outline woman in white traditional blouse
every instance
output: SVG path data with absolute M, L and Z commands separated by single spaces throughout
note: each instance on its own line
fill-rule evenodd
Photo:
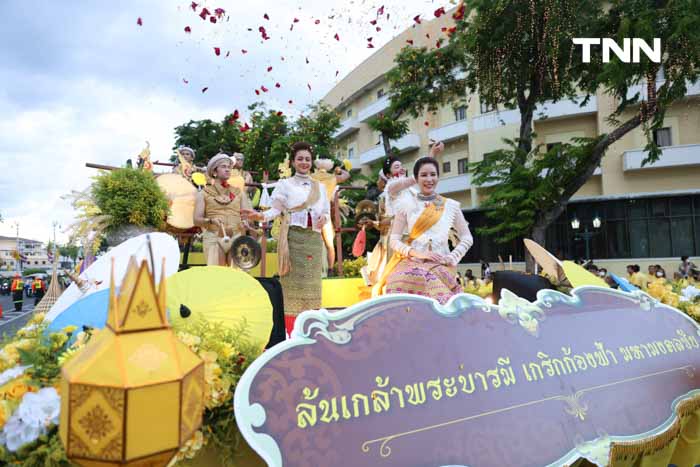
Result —
M 462 290 L 455 278 L 455 267 L 473 244 L 473 239 L 457 201 L 440 196 L 436 191 L 439 178 L 439 170 L 438 161 L 430 156 L 417 160 L 413 168 L 414 180 L 419 192 L 409 191 L 411 199 L 398 204 L 390 236 L 390 246 L 395 252 L 385 269 L 381 280 L 373 289 L 374 296 L 386 293 L 407 293 L 431 297 L 443 304 Z M 458 244 L 450 252 L 448 241 L 452 228 L 457 232 Z M 404 233 L 408 233 L 408 238 L 403 241 Z
M 293 176 L 277 182 L 271 197 L 271 208 L 263 213 L 245 209 L 241 211 L 244 218 L 260 221 L 270 221 L 276 217 L 281 216 L 280 236 L 278 242 L 278 272 L 283 291 L 286 330 L 291 333 L 296 316 L 303 311 L 321 308 L 323 244 L 321 231 L 330 214 L 330 206 L 324 189 L 319 182 L 310 177 L 313 160 L 312 148 L 308 143 L 298 142 L 291 147 L 292 163 L 295 172 Z

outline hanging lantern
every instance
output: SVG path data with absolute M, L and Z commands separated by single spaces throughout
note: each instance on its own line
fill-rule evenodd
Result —
M 112 273 L 108 317 L 106 327 L 91 339 L 85 348 L 62 367 L 60 437 L 71 462 L 84 466 L 166 466 L 184 443 L 188 441 L 201 426 L 204 407 L 204 365 L 202 360 L 179 341 L 168 323 L 165 308 L 166 301 L 165 278 L 157 291 L 152 273 L 145 261 L 139 266 L 132 260 L 117 296 Z

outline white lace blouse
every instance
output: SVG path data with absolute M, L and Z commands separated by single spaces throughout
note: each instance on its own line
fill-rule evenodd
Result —
M 280 215 L 282 211 L 287 210 L 300 205 L 304 203 L 308 197 L 311 190 L 311 183 L 318 183 L 307 177 L 294 176 L 289 178 L 283 179 L 277 182 L 275 187 L 271 196 L 271 208 L 263 213 L 265 221 L 269 221 Z M 325 188 L 321 186 L 319 192 L 319 198 L 317 202 L 308 209 L 297 212 L 291 214 L 290 222 L 290 226 L 298 226 L 303 228 L 307 228 L 308 213 L 312 215 L 313 230 L 321 232 L 317 225 L 321 225 L 329 218 L 330 212 L 330 205 L 325 192 Z
M 473 244 L 473 238 L 466 221 L 461 211 L 461 206 L 457 201 L 445 198 L 445 204 L 443 213 L 439 221 L 415 240 L 409 245 L 402 241 L 403 233 L 411 231 L 428 203 L 424 201 L 419 200 L 416 194 L 410 191 L 411 197 L 406 203 L 402 203 L 395 217 L 390 236 L 390 247 L 408 258 L 410 249 L 414 249 L 421 252 L 431 251 L 445 257 L 445 265 L 454 266 L 459 262 Z M 458 245 L 450 252 L 448 242 L 451 227 L 456 230 L 459 240 Z

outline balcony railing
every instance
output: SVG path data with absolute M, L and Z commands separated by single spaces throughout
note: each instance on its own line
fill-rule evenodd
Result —
M 389 107 L 390 101 L 390 95 L 386 95 L 381 98 L 366 107 L 359 112 L 358 117 L 359 121 L 363 123 L 367 122 L 371 118 L 377 115 L 385 110 Z
M 583 100 L 583 96 L 575 100 L 568 99 L 555 102 L 548 102 L 537 106 L 534 115 L 535 120 L 540 120 L 590 114 L 597 112 L 597 101 L 596 96 L 591 96 L 589 100 L 583 107 L 580 105 Z
M 469 190 L 471 187 L 471 175 L 467 173 L 445 178 L 440 178 L 436 191 L 440 194 L 445 194 L 452 193 Z
M 647 153 L 644 149 L 630 151 L 626 151 L 623 155 L 623 167 L 624 171 L 646 170 L 660 168 L 686 167 L 693 166 L 700 166 L 700 144 L 670 146 L 662 148 L 662 154 L 657 162 L 642 167 L 642 161 L 647 157 Z
M 638 84 L 629 88 L 627 94 L 627 99 L 631 99 L 633 97 L 638 93 L 640 94 L 640 100 L 647 100 L 647 89 L 646 84 Z M 686 93 L 686 97 L 695 96 L 700 95 L 700 80 L 693 84 L 686 82 L 687 89 Z M 665 82 L 665 80 L 661 80 L 656 82 L 657 89 L 661 87 Z
M 340 127 L 333 135 L 334 138 L 337 139 L 344 137 L 353 133 L 360 129 L 360 125 L 359 121 L 355 118 L 349 118 L 342 122 Z
M 391 145 L 399 150 L 399 153 L 401 153 L 420 148 L 420 137 L 415 134 L 408 134 L 398 140 L 392 140 Z M 385 157 L 385 153 L 382 143 L 365 152 L 360 155 L 361 164 L 368 164 Z
M 434 129 L 429 132 L 429 138 L 435 141 L 439 141 L 448 142 L 466 136 L 468 133 L 468 123 L 466 119 Z

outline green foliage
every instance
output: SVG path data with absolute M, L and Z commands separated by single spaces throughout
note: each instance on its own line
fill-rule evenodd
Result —
M 136 169 L 119 169 L 108 172 L 104 172 L 97 177 L 92 187 L 92 193 L 96 203 L 102 213 L 109 216 L 109 230 L 127 224 L 161 228 L 169 211 L 169 207 L 167 197 L 157 184 L 151 173 Z
M 266 253 L 276 253 L 277 251 L 277 240 L 273 239 L 271 239 L 266 241 Z
M 46 271 L 45 269 L 33 268 L 28 268 L 23 270 L 23 274 L 26 276 L 39 273 L 46 273 Z
M 289 144 L 289 124 L 285 115 L 273 110 L 267 110 L 262 103 L 255 103 L 248 108 L 251 112 L 250 123 L 250 129 L 241 136 L 241 148 L 246 157 L 245 166 L 247 170 L 258 172 L 257 179 L 261 180 L 263 171 L 268 171 L 272 178 L 276 178 L 278 164 L 284 161 L 288 152 Z
M 176 140 L 174 149 L 181 145 L 188 146 L 196 150 L 195 164 L 199 165 L 205 165 L 210 158 L 222 150 L 231 153 L 241 151 L 241 135 L 237 123 L 232 121 L 232 115 L 228 115 L 221 124 L 208 119 L 196 121 L 191 120 L 186 124 L 181 125 L 175 128 Z M 170 160 L 175 161 L 177 157 L 173 156 Z
M 301 115 L 293 124 L 290 135 L 290 141 L 305 141 L 309 143 L 313 146 L 316 156 L 323 158 L 331 158 L 337 149 L 337 145 L 333 136 L 334 132 L 340 127 L 340 115 L 325 104 L 318 104 L 310 107 L 308 115 Z
M 367 123 L 370 128 L 374 131 L 378 131 L 392 140 L 398 139 L 407 134 L 409 130 L 408 123 L 406 120 L 400 120 L 392 118 L 390 115 L 380 114 L 371 118 Z
M 361 277 L 361 269 L 367 265 L 366 256 L 362 256 L 355 259 L 347 259 L 343 260 L 343 267 L 344 277 L 349 278 L 357 278 Z

